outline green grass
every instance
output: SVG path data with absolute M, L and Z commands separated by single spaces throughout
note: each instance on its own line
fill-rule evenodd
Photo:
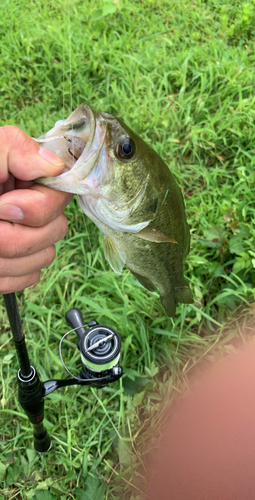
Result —
M 0 339 L 2 394 L 0 476 L 3 480 L 0 498 L 35 499 L 96 499 L 141 498 L 143 489 L 144 461 L 147 451 L 153 448 L 164 418 L 164 410 L 193 378 L 213 361 L 247 342 L 252 334 L 255 284 L 254 212 L 254 165 L 255 161 L 254 102 L 255 2 L 207 1 L 125 0 L 117 2 L 78 0 L 39 1 L 3 0 L 0 23 L 0 124 L 15 124 L 34 137 L 41 135 L 83 102 L 123 118 L 125 122 L 151 144 L 169 165 L 184 193 L 188 220 L 191 227 L 191 251 L 185 263 L 185 274 L 194 295 L 194 305 L 179 306 L 175 318 L 166 317 L 157 295 L 145 291 L 126 269 L 120 277 L 111 271 L 103 255 L 101 234 L 79 209 L 75 200 L 66 208 L 70 229 L 65 239 L 57 244 L 57 258 L 36 286 L 17 294 L 31 360 L 44 379 L 65 376 L 58 355 L 58 342 L 68 328 L 63 318 L 66 311 L 73 306 L 81 308 L 86 321 L 93 319 L 117 329 L 121 335 L 123 346 L 121 362 L 125 375 L 121 381 L 101 390 L 67 388 L 52 394 L 45 402 L 46 424 L 53 438 L 53 452 L 41 457 L 32 452 L 32 429 L 18 404 L 16 378 L 17 362 L 2 298 L 0 304 Z M 62 349 L 68 367 L 77 366 L 74 336 Z

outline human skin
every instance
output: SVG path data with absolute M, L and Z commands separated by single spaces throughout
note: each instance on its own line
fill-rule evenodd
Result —
M 55 257 L 55 249 L 54 244 L 65 236 L 68 228 L 68 223 L 63 211 L 72 198 L 72 194 L 50 189 L 34 183 L 34 179 L 45 176 L 55 176 L 62 173 L 65 165 L 62 160 L 52 153 L 42 148 L 30 137 L 16 126 L 6 126 L 0 127 L 0 142 L 1 146 L 0 153 L 0 293 L 4 294 L 22 290 L 34 284 L 39 279 L 41 270 L 51 264 Z
M 162 430 L 162 438 L 153 457 L 153 471 L 148 480 L 148 494 L 145 500 L 252 500 L 255 496 L 254 452 L 255 434 L 255 397 L 255 346 L 254 341 L 244 350 L 230 355 L 204 374 L 199 382 L 181 398 Z

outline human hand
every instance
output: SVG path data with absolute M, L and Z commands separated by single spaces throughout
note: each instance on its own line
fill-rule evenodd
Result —
M 54 244 L 65 236 L 68 226 L 67 218 L 62 212 L 72 198 L 72 194 L 54 190 L 34 183 L 33 180 L 39 177 L 60 175 L 64 168 L 64 162 L 54 154 L 42 148 L 30 137 L 17 127 L 7 125 L 0 128 L 0 142 L 1 146 L 0 153 L 0 293 L 9 293 L 21 290 L 34 284 L 39 278 L 41 269 L 50 265 L 55 257 L 55 249 Z

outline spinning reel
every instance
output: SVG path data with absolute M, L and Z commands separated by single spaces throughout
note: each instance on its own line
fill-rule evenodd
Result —
M 63 365 L 67 372 L 76 380 L 81 382 L 85 380 L 93 381 L 101 387 L 107 384 L 104 382 L 110 376 L 119 378 L 122 374 L 121 367 L 116 366 L 119 360 L 121 347 L 121 339 L 119 335 L 114 329 L 103 325 L 99 325 L 94 319 L 86 325 L 83 325 L 82 315 L 80 310 L 75 308 L 70 310 L 66 314 L 66 320 L 74 328 L 62 337 L 59 348 L 60 352 L 60 357 Z M 74 377 L 66 367 L 63 361 L 61 350 L 62 342 L 67 335 L 75 330 L 79 338 L 77 344 L 77 346 L 81 353 L 81 359 L 83 367 L 80 377 Z
M 44 412 L 44 397 L 59 388 L 71 385 L 92 385 L 96 387 L 102 387 L 119 379 L 122 375 L 122 368 L 118 365 L 121 348 L 121 339 L 119 335 L 114 329 L 104 325 L 100 325 L 94 320 L 84 325 L 81 311 L 75 308 L 69 310 L 66 314 L 66 320 L 73 328 L 63 336 L 59 345 L 60 358 L 65 369 L 72 378 L 49 380 L 42 383 L 36 370 L 30 363 L 24 337 L 21 330 L 21 322 L 17 305 L 15 293 L 4 295 L 4 299 L 20 366 L 18 373 L 18 399 L 23 409 L 34 427 L 34 445 L 36 450 L 41 453 L 48 451 L 51 447 L 50 437 L 43 424 Z M 62 343 L 66 336 L 75 331 L 78 337 L 77 346 L 81 354 L 82 369 L 78 377 L 74 376 L 65 365 L 62 355 Z

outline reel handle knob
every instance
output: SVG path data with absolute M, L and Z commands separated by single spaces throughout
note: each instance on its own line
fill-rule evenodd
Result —
M 86 328 L 85 330 L 83 318 L 81 311 L 77 308 L 72 308 L 65 314 L 65 318 L 67 322 L 73 329 L 78 328 L 76 332 L 80 339 L 82 339 L 86 333 Z

